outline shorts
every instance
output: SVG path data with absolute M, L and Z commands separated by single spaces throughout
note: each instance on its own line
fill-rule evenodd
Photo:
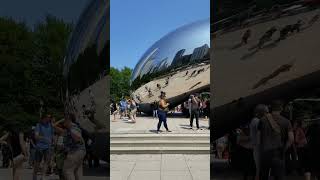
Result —
M 50 159 L 50 149 L 46 149 L 42 150 L 37 149 L 35 153 L 35 161 L 39 163 L 44 159 L 44 161 L 48 162 Z

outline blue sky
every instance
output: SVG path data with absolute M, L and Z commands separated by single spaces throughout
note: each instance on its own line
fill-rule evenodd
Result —
M 76 23 L 82 11 L 86 5 L 90 0 L 7 0 L 1 1 L 0 10 L 0 16 L 4 16 L 11 17 L 19 21 L 24 21 L 31 27 L 40 21 L 44 20 L 45 14 L 51 14 L 59 18 L 63 19 L 67 22 L 72 22 Z
M 111 0 L 110 9 L 111 10 L 110 15 L 110 62 L 111 66 L 118 68 L 128 67 L 133 68 L 143 54 L 149 47 L 163 36 L 181 26 L 192 22 L 210 17 L 210 0 Z

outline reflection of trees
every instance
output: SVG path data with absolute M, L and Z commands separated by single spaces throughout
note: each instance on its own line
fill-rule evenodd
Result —
M 78 59 L 71 66 L 69 70 L 68 79 L 68 87 L 70 92 L 73 92 L 75 90 L 79 90 L 81 91 L 88 87 L 97 81 L 101 75 L 106 75 L 109 68 L 109 66 L 107 62 L 107 56 L 108 58 L 110 53 L 109 48 L 109 44 L 108 42 L 98 56 L 97 51 L 97 46 L 96 44 L 86 48 L 78 57 Z

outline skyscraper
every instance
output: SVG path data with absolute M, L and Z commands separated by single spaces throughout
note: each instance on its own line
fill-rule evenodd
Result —
M 206 55 L 209 50 L 209 46 L 206 44 L 200 47 L 196 48 L 195 48 L 191 56 L 190 61 L 191 62 L 193 62 L 201 59 Z

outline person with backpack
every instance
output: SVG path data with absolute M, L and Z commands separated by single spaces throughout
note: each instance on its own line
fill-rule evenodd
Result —
M 41 178 L 43 180 L 45 177 L 47 170 L 48 166 L 50 163 L 51 159 L 52 147 L 54 135 L 54 129 L 52 125 L 51 115 L 47 114 L 49 115 L 44 116 L 36 126 L 35 130 L 36 150 L 35 155 L 35 159 L 33 175 L 33 180 L 37 180 L 37 174 L 40 169 L 40 164 L 43 160 L 44 161 L 42 169 Z
M 283 109 L 281 101 L 274 101 L 271 106 L 272 112 L 267 114 L 261 118 L 259 123 L 258 128 L 260 135 L 260 151 L 261 155 L 260 170 L 260 180 L 268 180 L 269 176 L 270 170 L 273 175 L 275 180 L 280 180 L 284 179 L 285 171 L 285 153 L 289 147 L 293 144 L 294 140 L 294 136 L 292 127 L 290 121 L 284 117 L 280 114 Z
M 82 136 L 82 132 L 80 127 L 75 123 L 75 117 L 73 114 L 69 114 L 65 116 L 65 118 L 63 124 L 64 129 L 55 124 L 54 126 L 57 132 L 61 133 L 59 134 L 64 134 L 64 144 L 65 158 L 63 164 L 63 171 L 64 179 L 67 180 L 79 180 L 82 175 L 82 171 L 81 173 L 84 158 L 86 154 L 85 142 Z
M 190 112 L 190 126 L 192 130 L 193 128 L 193 121 L 195 117 L 196 120 L 196 125 L 198 130 L 200 129 L 199 124 L 199 118 L 200 104 L 200 100 L 197 95 L 191 95 L 189 100 Z

